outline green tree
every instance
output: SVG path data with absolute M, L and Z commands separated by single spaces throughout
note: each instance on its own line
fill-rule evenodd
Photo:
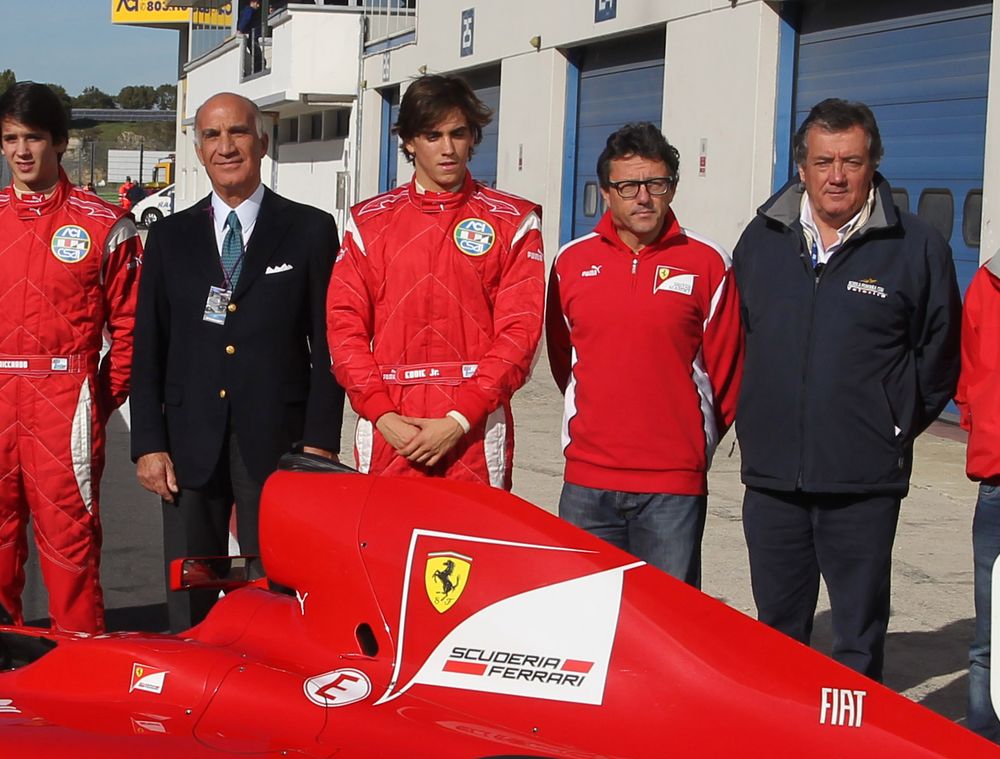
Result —
M 47 85 L 57 96 L 61 102 L 67 114 L 71 114 L 72 108 L 72 100 L 66 91 L 62 86 L 56 84 L 48 83 Z
M 165 83 L 156 88 L 157 103 L 157 107 L 162 110 L 175 110 L 177 102 L 177 88 L 175 84 Z
M 4 69 L 0 74 L 0 94 L 2 94 L 8 89 L 16 83 L 16 78 L 14 72 L 9 69 Z
M 83 89 L 81 94 L 72 99 L 72 106 L 78 108 L 91 108 L 89 109 L 101 108 L 106 109 L 115 107 L 115 102 L 111 95 L 104 92 L 95 86 L 89 86 Z
M 157 101 L 157 91 L 153 87 L 146 85 L 140 85 L 138 86 L 127 86 L 122 88 L 119 93 L 117 98 L 117 102 L 120 107 L 124 109 L 140 109 L 145 110 L 152 109 Z

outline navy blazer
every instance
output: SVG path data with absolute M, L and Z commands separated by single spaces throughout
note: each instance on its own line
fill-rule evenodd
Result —
M 288 200 L 265 188 L 259 214 L 247 244 L 242 269 L 223 326 L 203 320 L 210 287 L 223 285 L 223 274 L 214 230 L 210 197 L 185 210 L 157 222 L 147 237 L 137 308 L 131 392 L 132 459 L 157 451 L 170 452 L 180 486 L 195 489 L 205 484 L 216 467 L 228 425 L 232 425 L 249 472 L 261 482 L 276 468 L 279 457 L 296 441 L 339 452 L 344 393 L 331 374 L 325 315 L 326 292 L 339 243 L 335 220 L 326 212 Z

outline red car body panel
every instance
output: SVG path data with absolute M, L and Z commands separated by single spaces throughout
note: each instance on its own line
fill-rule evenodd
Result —
M 263 560 L 270 580 L 296 590 L 295 596 L 247 586 L 228 594 L 201 625 L 180 636 L 123 633 L 84 638 L 25 628 L 0 628 L 8 649 L 48 640 L 57 645 L 23 666 L 0 674 L 0 744 L 4 756 L 143 757 L 527 757 L 589 758 L 690 756 L 847 757 L 989 757 L 1000 753 L 983 739 L 504 491 L 440 480 L 278 472 L 266 484 L 261 513 Z

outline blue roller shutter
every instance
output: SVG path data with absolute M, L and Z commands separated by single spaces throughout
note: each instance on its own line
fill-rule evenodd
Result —
M 399 141 L 392 129 L 398 118 L 400 94 L 398 86 L 382 90 L 381 135 L 379 179 L 379 191 L 384 192 L 395 187 L 397 182 L 397 165 L 400 150 Z
M 807 6 L 803 15 L 796 76 L 795 125 L 801 124 L 811 106 L 829 96 L 862 101 L 871 106 L 878 122 L 886 153 L 880 168 L 897 193 L 897 202 L 935 224 L 950 241 L 963 293 L 978 266 L 985 137 L 991 19 L 991 5 L 979 5 L 916 15 L 903 15 L 911 3 L 887 3 L 879 9 L 886 15 L 896 8 L 898 17 L 851 24 L 859 16 L 871 11 L 871 3 L 838 3 L 839 24 L 821 5 Z M 827 28 L 811 29 L 810 7 L 829 15 L 816 25 Z
M 586 47 L 574 52 L 579 72 L 576 113 L 567 114 L 567 123 L 576 127 L 576 156 L 570 168 L 574 173 L 572 208 L 572 238 L 591 232 L 603 210 L 598 189 L 596 163 L 609 135 L 627 122 L 646 121 L 661 125 L 663 98 L 665 32 L 661 29 L 653 33 L 629 37 Z

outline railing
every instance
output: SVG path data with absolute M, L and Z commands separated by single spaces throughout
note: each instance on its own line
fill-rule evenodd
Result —
M 369 45 L 410 32 L 415 31 L 416 25 L 417 4 L 416 0 L 362 0 L 366 19 L 365 45 Z
M 100 122 L 125 122 L 158 121 L 174 122 L 176 118 L 176 110 L 128 109 L 91 109 L 74 107 L 71 111 L 72 120 L 90 120 Z

